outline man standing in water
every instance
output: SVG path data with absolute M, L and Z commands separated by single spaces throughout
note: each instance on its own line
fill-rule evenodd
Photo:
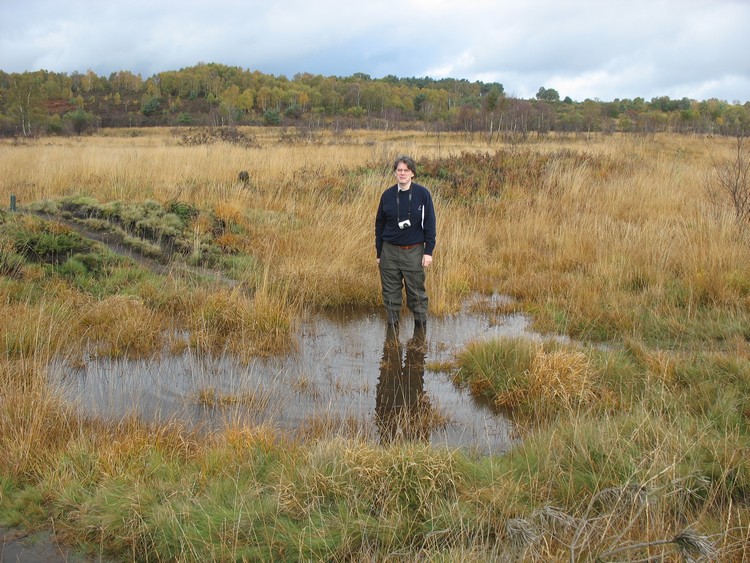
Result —
M 399 156 L 392 166 L 398 182 L 384 191 L 379 202 L 375 223 L 375 240 L 377 260 L 379 265 L 383 299 L 387 314 L 388 328 L 397 329 L 402 305 L 402 289 L 406 288 L 407 305 L 415 318 L 415 331 L 425 332 L 428 310 L 428 298 L 425 287 L 425 269 L 430 267 L 433 261 L 432 256 L 436 241 L 436 218 L 431 195 L 427 188 L 412 181 L 416 174 L 415 160 L 407 156 Z

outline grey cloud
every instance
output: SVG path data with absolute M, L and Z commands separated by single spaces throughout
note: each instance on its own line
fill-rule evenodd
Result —
M 103 76 L 117 70 L 129 70 L 146 76 L 203 62 L 215 62 L 290 76 L 298 72 L 345 75 L 362 72 L 378 77 L 386 75 L 443 77 L 437 73 L 446 72 L 453 78 L 502 82 L 507 92 L 524 97 L 533 96 L 540 86 L 551 87 L 576 99 L 668 96 L 749 100 L 750 60 L 746 55 L 750 47 L 745 30 L 750 22 L 750 3 L 739 0 L 617 0 L 606 2 L 587 0 L 530 0 L 514 3 L 485 0 L 465 0 L 460 3 L 432 0 L 354 2 L 342 0 L 282 0 L 275 2 L 224 0 L 175 2 L 138 0 L 123 3 L 77 0 L 27 0 L 20 2 L 0 0 L 0 69 L 9 72 L 44 69 L 60 72 L 93 70 Z

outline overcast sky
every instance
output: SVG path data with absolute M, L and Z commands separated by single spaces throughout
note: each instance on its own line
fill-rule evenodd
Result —
M 346 77 L 361 71 L 376 79 L 391 74 L 400 77 L 454 78 L 502 83 L 508 95 L 531 99 L 541 87 L 552 88 L 576 101 L 665 96 L 701 100 L 715 97 L 730 102 L 750 102 L 750 0 L 399 0 L 246 0 L 118 0 L 0 0 L 0 70 L 7 72 L 46 70 L 66 73 L 91 71 L 106 76 L 117 70 L 129 70 L 146 78 L 161 71 L 177 70 L 203 62 L 214 62 L 291 78 L 299 72 Z

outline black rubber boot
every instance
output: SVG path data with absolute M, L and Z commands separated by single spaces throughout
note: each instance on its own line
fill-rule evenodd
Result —
M 426 339 L 426 320 L 415 319 L 414 330 L 414 337 L 420 339 Z

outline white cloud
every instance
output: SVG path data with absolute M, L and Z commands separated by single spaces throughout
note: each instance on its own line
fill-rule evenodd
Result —
M 358 2 L 343 0 L 289 0 L 244 2 L 237 0 L 185 1 L 132 0 L 120 3 L 80 0 L 24 0 L 0 0 L 0 71 L 17 72 L 42 68 L 59 72 L 92 70 L 104 75 L 117 70 L 130 70 L 146 76 L 203 62 L 215 62 L 277 74 L 310 73 L 348 75 L 361 71 L 378 78 L 383 75 L 450 77 L 503 83 L 507 92 L 531 98 L 541 86 L 558 90 L 562 97 L 607 99 L 658 96 L 749 100 L 750 42 L 745 31 L 750 23 L 750 2 L 739 0 L 618 0 L 603 2 L 591 0 L 529 0 L 522 2 L 487 0 L 418 0 Z

